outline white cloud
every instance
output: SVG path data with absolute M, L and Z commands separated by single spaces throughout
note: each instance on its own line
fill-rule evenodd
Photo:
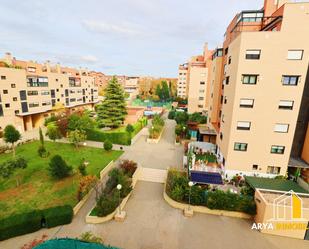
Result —
M 86 56 L 81 56 L 81 60 L 88 63 L 94 63 L 98 62 L 98 58 L 93 55 L 84 55 Z
M 129 23 L 114 24 L 103 21 L 89 20 L 85 20 L 81 23 L 90 31 L 100 33 L 112 34 L 123 35 L 128 36 L 137 35 L 141 33 L 133 24 Z

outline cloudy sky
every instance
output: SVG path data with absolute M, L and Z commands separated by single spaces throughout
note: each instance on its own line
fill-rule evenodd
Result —
M 110 74 L 143 75 L 176 77 L 178 64 L 185 62 L 190 56 L 201 53 L 204 42 L 208 42 L 210 48 L 221 44 L 226 26 L 238 11 L 250 9 L 257 9 L 262 6 L 263 0 L 122 0 L 13 0 L 7 1 L 1 0 L 0 9 L 0 49 L 1 57 L 6 52 L 10 52 L 19 59 L 29 59 L 41 62 L 48 60 L 70 66 L 80 66 Z

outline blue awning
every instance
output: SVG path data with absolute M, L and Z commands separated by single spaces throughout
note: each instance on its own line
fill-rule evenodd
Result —
M 215 184 L 222 185 L 223 183 L 222 177 L 220 173 L 214 172 L 197 171 L 191 170 L 190 173 L 190 180 L 193 182 L 204 184 Z

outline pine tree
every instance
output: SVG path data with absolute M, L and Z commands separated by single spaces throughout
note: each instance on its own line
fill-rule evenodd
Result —
M 120 126 L 125 119 L 126 114 L 127 115 L 125 98 L 123 89 L 114 76 L 109 83 L 105 90 L 105 99 L 102 104 L 98 106 L 97 110 L 98 118 L 99 125 L 105 127 L 111 127 L 115 128 Z

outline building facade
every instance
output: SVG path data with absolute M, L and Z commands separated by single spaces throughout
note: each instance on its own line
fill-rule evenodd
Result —
M 185 64 L 179 65 L 178 71 L 177 88 L 177 96 L 184 99 L 188 97 L 188 65 L 186 62 Z
M 309 169 L 308 150 L 309 92 L 308 73 L 309 51 L 309 15 L 309 3 L 290 1 L 277 1 L 265 0 L 262 10 L 244 11 L 236 15 L 227 28 L 222 48 L 214 50 L 210 62 L 206 63 L 207 73 L 206 98 L 201 109 L 191 108 L 189 112 L 203 110 L 207 112 L 209 126 L 216 130 L 217 155 L 224 168 L 225 176 L 229 178 L 237 174 L 244 175 L 255 175 L 273 177 L 279 174 L 284 176 L 288 169 L 296 168 Z M 192 107 L 198 105 L 202 106 L 196 99 L 198 95 L 190 89 L 199 89 L 189 79 L 188 105 Z
M 58 112 L 65 109 L 73 111 L 86 108 L 93 108 L 94 104 L 98 102 L 98 91 L 94 81 L 94 77 L 88 75 L 88 72 L 84 70 L 77 70 L 72 68 L 62 67 L 58 64 L 52 67 L 48 62 L 44 64 L 40 64 L 35 62 L 16 60 L 8 52 L 1 61 L 0 66 L 0 126 L 2 131 L 8 123 L 13 125 L 21 132 L 27 131 L 40 126 L 44 123 L 45 118 Z

